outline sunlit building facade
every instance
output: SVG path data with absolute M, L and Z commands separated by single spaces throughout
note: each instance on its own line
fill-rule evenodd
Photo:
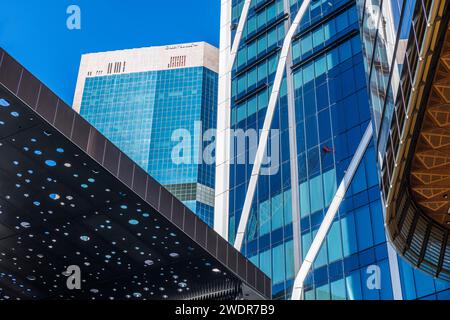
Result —
M 448 237 L 450 221 L 450 201 L 447 196 L 450 191 L 450 152 L 448 148 L 450 116 L 450 100 L 448 92 L 450 39 L 449 24 L 450 8 L 449 1 L 396 0 L 380 2 L 358 0 L 363 43 L 364 61 L 366 68 L 378 169 L 388 235 L 399 255 L 400 272 L 404 299 L 414 299 L 425 297 L 431 299 L 450 299 L 450 241 Z
M 232 243 L 241 235 L 238 228 L 246 214 L 246 203 L 251 203 L 241 250 L 251 261 L 271 277 L 273 298 L 278 299 L 290 298 L 294 280 L 317 232 L 356 151 L 371 119 L 357 4 L 355 0 L 312 1 L 292 38 L 280 88 L 273 117 L 267 112 L 281 59 L 281 55 L 292 23 L 302 3 L 296 0 L 256 1 L 222 0 L 221 69 L 219 73 L 219 84 L 224 90 L 219 96 L 218 117 L 226 120 L 218 124 L 218 155 L 216 167 L 216 194 L 215 229 Z M 422 298 L 443 290 L 442 285 L 429 277 L 425 283 L 409 268 L 407 272 L 386 237 L 376 158 L 376 149 L 373 141 L 368 146 L 329 230 L 304 284 L 304 299 L 387 299 Z M 239 164 L 234 134 L 238 129 L 262 131 L 269 129 L 274 133 L 268 140 L 268 153 L 279 152 L 279 162 L 270 173 L 253 172 L 253 163 Z M 433 290 L 416 290 L 414 295 L 407 296 L 403 291 L 410 285 L 433 286 Z M 255 193 L 250 191 L 257 175 Z M 377 277 L 376 285 L 372 284 L 373 276 Z M 410 279 L 403 275 L 409 272 Z
M 260 175 L 242 252 L 273 279 L 273 298 L 288 298 L 292 290 L 293 280 L 341 180 L 370 120 L 368 101 L 356 5 L 354 1 L 313 1 L 294 37 L 271 129 L 279 129 L 280 163 L 278 173 L 271 175 Z M 376 170 L 374 149 L 370 147 L 342 204 L 339 213 L 306 281 L 305 299 L 393 299 L 393 294 Z M 271 87 L 278 62 L 278 55 L 293 18 L 302 1 L 280 1 L 252 1 L 235 63 L 233 69 L 230 120 L 230 128 L 262 128 Z M 228 239 L 233 242 L 246 194 L 251 165 L 237 165 L 229 166 L 229 187 L 228 191 L 229 213 Z M 365 284 L 368 278 L 367 267 L 375 264 L 381 267 L 381 290 L 369 290 Z M 232 26 L 238 24 L 244 1 L 232 1 Z M 290 118 L 295 127 L 290 126 Z
M 218 49 L 204 42 L 176 45 L 106 52 L 83 55 L 81 62 L 74 104 L 74 108 L 86 119 L 159 182 L 163 185 L 209 225 L 213 223 L 214 187 L 214 164 L 205 162 L 199 151 L 204 148 L 203 132 L 215 127 L 216 122 L 218 55 Z

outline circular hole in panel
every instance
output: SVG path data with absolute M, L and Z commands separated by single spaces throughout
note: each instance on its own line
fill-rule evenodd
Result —
M 55 200 L 56 200 L 60 199 L 60 195 L 59 194 L 55 194 L 53 193 L 49 195 L 50 199 Z
M 56 166 L 56 162 L 53 160 L 47 160 L 46 159 L 45 164 L 50 167 L 54 167 Z
M 9 101 L 3 98 L 0 98 L 0 106 L 3 107 L 9 107 L 10 105 Z
M 30 228 L 31 226 L 32 225 L 28 222 L 24 222 L 26 221 L 20 223 L 21 227 L 26 228 Z
M 155 263 L 151 260 L 145 260 L 144 263 L 145 265 L 150 266 L 154 264 Z
M 139 221 L 134 219 L 130 219 L 132 220 L 129 220 L 129 224 L 132 225 L 138 225 L 139 223 Z

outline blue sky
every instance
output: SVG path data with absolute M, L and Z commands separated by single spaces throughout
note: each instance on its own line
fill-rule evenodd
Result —
M 71 106 L 73 97 L 81 54 L 92 52 L 199 41 L 206 41 L 216 46 L 219 44 L 220 0 L 70 0 L 0 0 L 0 45 Z M 81 30 L 69 30 L 66 26 L 66 21 L 69 16 L 66 12 L 69 5 L 78 5 L 81 10 Z

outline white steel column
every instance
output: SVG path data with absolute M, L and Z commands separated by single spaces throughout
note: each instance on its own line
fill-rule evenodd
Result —
M 237 53 L 239 49 L 240 43 L 242 36 L 243 31 L 247 18 L 251 2 L 251 0 L 245 0 L 242 11 L 240 17 L 236 32 L 232 47 L 231 48 L 231 58 L 229 62 L 229 71 L 231 72 L 232 69 L 234 64 Z M 230 6 L 231 4 L 231 0 L 230 1 Z
M 396 42 L 396 31 L 394 20 L 394 16 L 391 2 L 387 1 L 382 4 L 382 18 L 386 23 L 382 26 L 378 26 L 379 37 L 384 41 L 388 60 L 389 67 L 393 69 L 390 81 L 390 86 L 393 93 L 393 97 L 397 97 L 397 93 L 400 85 L 399 61 L 398 60 L 399 55 L 394 50 Z M 400 274 L 397 254 L 386 231 L 387 247 L 391 282 L 394 300 L 403 300 L 403 295 L 401 285 Z M 386 215 L 385 206 L 383 200 L 383 218 L 386 222 Z M 383 157 L 379 156 L 379 166 L 383 166 Z M 381 128 L 377 126 L 376 130 L 380 130 Z M 381 199 L 383 199 L 383 195 L 381 195 Z
M 232 0 L 221 0 L 221 7 L 220 45 L 218 103 L 217 120 L 216 151 L 216 170 L 214 222 L 214 230 L 224 238 L 228 240 L 229 208 L 229 183 L 230 151 L 230 142 L 231 136 L 230 132 L 231 118 L 230 102 L 231 96 L 231 73 L 237 53 L 250 6 L 251 0 L 246 0 L 244 4 L 235 36 L 232 47 L 231 42 Z
M 394 51 L 397 39 L 396 34 L 397 30 L 395 26 L 393 9 L 390 1 L 383 2 L 381 11 L 382 15 L 381 20 L 385 22 L 377 24 L 378 40 L 383 42 L 388 62 L 389 69 L 384 71 L 389 76 L 389 70 L 393 69 L 390 81 L 390 87 L 392 91 L 392 96 L 397 97 L 400 80 L 399 65 L 402 64 L 399 60 L 400 55 L 395 50 Z M 386 237 L 390 275 L 394 301 L 395 300 L 402 300 L 403 298 L 397 254 L 386 231 Z M 367 1 L 365 5 L 363 0 L 359 0 L 361 3 L 365 12 L 368 12 L 374 8 L 373 1 Z M 378 132 L 381 128 L 381 124 L 375 122 L 378 118 L 374 117 L 374 136 L 378 137 Z M 383 162 L 383 158 L 378 150 L 377 154 L 378 166 L 382 168 Z M 383 210 L 383 218 L 386 222 L 386 207 L 383 199 L 383 195 L 381 195 Z M 384 72 L 380 70 L 376 72 Z
M 238 228 L 234 245 L 235 248 L 240 251 L 242 246 L 243 241 L 247 226 L 251 208 L 258 180 L 262 162 L 265 154 L 271 125 L 279 95 L 279 93 L 285 70 L 287 59 L 290 49 L 292 38 L 298 27 L 303 16 L 311 1 L 312 0 L 304 0 L 292 24 L 285 37 L 278 64 L 272 91 L 270 97 L 262 130 L 258 147 L 256 154 L 250 179 L 242 212 Z
M 328 233 L 336 214 L 343 199 L 363 158 L 363 157 L 372 138 L 373 134 L 372 124 L 370 122 L 355 153 L 330 205 L 328 210 L 309 249 L 307 254 L 295 279 L 291 300 L 299 300 L 303 299 L 303 293 L 304 281 L 312 266 L 322 245 L 324 240 Z
M 289 146 L 290 164 L 291 192 L 291 211 L 292 219 L 294 259 L 294 273 L 297 273 L 301 265 L 302 249 L 301 243 L 300 220 L 299 186 L 298 167 L 298 158 L 296 120 L 294 90 L 295 92 L 293 77 L 290 71 L 293 64 L 292 54 L 292 48 L 288 54 L 288 58 L 286 64 L 287 71 L 286 78 L 287 87 L 288 107 Z M 290 0 L 284 0 L 283 2 L 285 11 L 290 15 Z M 288 18 L 285 23 L 285 29 L 288 30 L 291 25 Z
M 394 248 L 391 241 L 388 236 L 386 231 L 386 236 L 387 242 L 386 242 L 388 254 L 389 267 L 390 271 L 391 281 L 393 296 L 393 300 L 403 300 L 403 295 L 402 291 L 400 275 L 398 259 L 397 253 Z M 383 210 L 384 214 L 386 212 Z
M 229 100 L 230 80 L 228 68 L 230 58 L 231 48 L 231 0 L 221 0 L 221 7 L 220 42 L 219 70 L 218 89 L 217 131 L 216 140 L 216 164 L 215 187 L 214 224 L 215 231 L 227 240 L 228 237 L 228 199 L 229 177 L 229 140 L 227 136 L 229 132 L 230 120 Z

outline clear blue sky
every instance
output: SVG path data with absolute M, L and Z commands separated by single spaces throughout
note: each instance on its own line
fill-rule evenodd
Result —
M 92 52 L 199 41 L 206 41 L 216 46 L 219 44 L 220 0 L 69 0 L 0 0 L 0 45 L 71 106 L 72 102 L 81 54 Z M 66 21 L 69 16 L 66 12 L 68 5 L 78 5 L 81 10 L 81 30 L 69 30 L 66 26 Z

